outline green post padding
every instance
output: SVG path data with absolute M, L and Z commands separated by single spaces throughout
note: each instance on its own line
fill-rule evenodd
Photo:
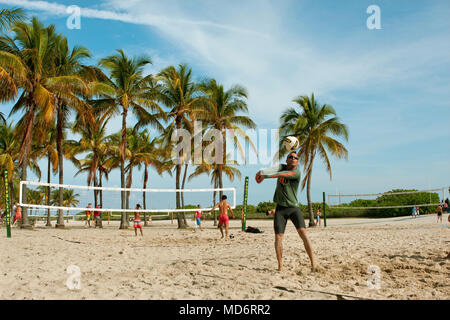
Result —
M 327 225 L 326 220 L 326 209 L 325 196 L 325 192 L 323 192 L 323 206 L 324 222 L 324 227 L 328 226 Z
M 245 231 L 246 229 L 246 223 L 247 207 L 248 189 L 248 188 L 249 176 L 245 177 L 244 195 L 243 208 L 243 213 L 242 226 L 242 230 Z
M 10 211 L 10 200 L 9 187 L 8 170 L 5 169 L 4 172 L 3 177 L 4 183 L 5 203 L 6 223 L 7 237 L 11 239 L 11 225 L 10 216 L 11 218 Z

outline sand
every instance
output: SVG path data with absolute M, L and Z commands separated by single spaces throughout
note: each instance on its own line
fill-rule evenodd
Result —
M 240 231 L 240 221 L 230 221 L 231 233 L 235 237 L 229 241 L 220 240 L 220 231 L 208 220 L 204 225 L 204 230 L 180 230 L 170 221 L 156 221 L 144 229 L 144 237 L 136 237 L 132 227 L 128 230 L 118 230 L 118 222 L 104 223 L 104 229 L 85 229 L 82 222 L 68 222 L 66 230 L 44 227 L 44 222 L 39 222 L 33 231 L 12 228 L 12 238 L 7 238 L 5 229 L 1 228 L 0 299 L 152 299 L 159 300 L 182 299 L 286 299 L 290 300 L 309 299 L 425 299 L 441 300 L 450 298 L 450 260 L 445 258 L 450 249 L 450 225 L 445 214 L 442 223 L 436 223 L 436 215 L 413 218 L 407 217 L 384 219 L 329 219 L 327 228 L 307 228 L 321 270 L 311 274 L 309 260 L 302 243 L 291 222 L 287 226 L 283 246 L 284 270 L 278 273 L 274 247 L 273 220 L 249 220 L 246 225 L 260 228 L 265 233 L 251 234 Z M 70 265 L 78 266 L 80 271 L 80 289 L 69 289 L 67 285 L 75 275 L 66 272 Z M 369 266 L 378 266 L 381 282 L 367 281 L 375 275 L 367 273 Z

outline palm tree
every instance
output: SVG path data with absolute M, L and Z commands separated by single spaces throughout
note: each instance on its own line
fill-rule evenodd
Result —
M 9 184 L 11 192 L 10 208 L 16 197 L 14 186 L 13 188 L 14 177 L 19 176 L 20 173 L 16 165 L 19 155 L 19 149 L 20 145 L 14 134 L 15 129 L 12 121 L 10 124 L 0 123 L 0 169 L 3 174 L 4 169 L 7 169 L 9 173 Z
M 221 132 L 223 136 L 223 148 L 222 152 L 223 156 L 221 163 L 218 163 L 218 182 L 219 188 L 223 188 L 223 183 L 222 174 L 227 152 L 226 144 L 227 138 L 226 130 L 234 130 L 235 133 L 247 139 L 256 153 L 256 149 L 243 128 L 256 129 L 256 124 L 250 118 L 239 113 L 248 113 L 248 108 L 245 100 L 248 94 L 245 88 L 239 85 L 236 85 L 225 91 L 223 86 L 218 84 L 213 78 L 202 83 L 200 87 L 202 91 L 206 94 L 208 98 L 202 109 L 195 110 L 198 115 L 198 119 L 205 121 L 215 129 Z M 235 144 L 243 155 L 243 149 L 238 139 L 234 139 Z M 223 192 L 220 190 L 220 198 Z
M 64 184 L 64 169 L 63 165 L 64 151 L 64 147 L 63 140 L 64 130 L 67 126 L 67 121 L 71 110 L 75 110 L 79 114 L 86 114 L 86 110 L 90 107 L 85 102 L 76 96 L 88 96 L 88 79 L 84 76 L 86 67 L 82 63 L 83 60 L 91 57 L 89 50 L 86 47 L 76 46 L 70 50 L 67 39 L 59 34 L 55 41 L 54 69 L 52 70 L 55 76 L 57 76 L 62 80 L 66 80 L 70 86 L 67 89 L 71 91 L 68 95 L 66 90 L 55 95 L 57 100 L 55 107 L 55 111 L 57 116 L 56 141 L 56 146 L 59 164 L 59 184 Z M 63 212 L 59 209 L 56 227 L 64 227 Z M 59 205 L 62 206 L 63 198 L 63 188 L 59 188 Z
M 313 164 L 317 154 L 324 162 L 331 181 L 332 177 L 331 165 L 327 151 L 337 158 L 348 158 L 348 152 L 344 145 L 337 141 L 331 136 L 342 137 L 348 142 L 348 130 L 346 125 L 340 122 L 333 107 L 327 104 L 321 105 L 317 102 L 312 93 L 311 97 L 305 96 L 300 96 L 293 100 L 299 107 L 299 112 L 294 108 L 290 108 L 282 113 L 280 120 L 280 135 L 283 136 L 289 135 L 297 137 L 300 142 L 300 149 L 298 153 L 300 163 L 304 165 L 305 176 L 302 182 L 301 191 L 307 186 L 307 196 L 309 215 L 309 226 L 314 226 L 313 211 L 310 194 Z
M 109 153 L 105 153 L 107 154 L 99 154 L 98 159 L 98 176 L 99 174 L 98 182 L 98 186 L 101 187 L 103 186 L 103 175 L 107 181 L 109 178 L 109 173 L 111 172 L 112 168 L 108 167 L 109 157 L 110 157 Z M 103 208 L 103 192 L 100 188 L 99 195 L 100 206 Z
M 39 154 L 39 159 L 42 159 L 42 157 L 47 156 L 47 183 L 50 183 L 51 173 L 51 166 L 53 169 L 53 173 L 57 172 L 59 164 L 59 159 L 55 144 L 56 140 L 56 126 L 54 121 L 51 126 L 47 126 L 44 122 L 40 122 L 36 127 L 34 137 L 35 135 L 36 144 L 34 147 Z M 42 187 L 46 190 L 44 191 L 47 206 L 50 206 L 50 188 L 48 185 L 47 187 Z M 51 213 L 50 209 L 47 209 L 47 222 L 46 226 L 51 227 Z
M 22 21 L 26 18 L 26 14 L 22 8 L 14 8 L 12 9 L 0 9 L 0 32 L 1 32 L 10 28 L 13 24 L 17 22 Z
M 9 124 L 0 124 L 0 168 L 2 171 L 6 168 L 9 172 L 9 182 L 11 193 L 11 203 L 14 203 L 13 199 L 18 199 L 19 187 L 18 189 L 21 173 L 21 168 L 17 165 L 20 154 L 20 138 L 23 131 L 23 121 L 19 121 L 17 125 L 13 126 L 13 121 Z M 41 174 L 40 169 L 37 163 L 37 157 L 38 153 L 34 146 L 28 161 L 28 167 L 40 178 Z
M 46 194 L 42 193 L 40 189 L 27 189 L 27 198 L 30 204 L 35 204 L 39 205 L 42 204 L 44 195 Z M 31 207 L 30 209 L 30 213 L 31 215 L 33 210 Z
M 118 54 L 109 56 L 100 60 L 99 65 L 107 69 L 110 74 L 110 79 L 107 83 L 115 93 L 113 96 L 107 96 L 103 99 L 98 99 L 97 104 L 111 108 L 118 114 L 121 106 L 122 122 L 122 126 L 120 146 L 120 158 L 121 188 L 125 188 L 125 151 L 127 147 L 127 121 L 128 111 L 130 110 L 137 116 L 138 120 L 141 125 L 152 124 L 158 126 L 157 117 L 165 117 L 163 111 L 154 100 L 149 84 L 152 80 L 151 75 L 143 76 L 144 67 L 151 63 L 151 59 L 145 56 L 134 58 L 130 58 L 119 48 Z M 122 213 L 120 229 L 125 229 L 129 226 L 126 220 L 126 215 Z M 121 193 L 121 203 L 122 209 L 126 209 L 126 195 L 123 190 Z M 150 113 L 149 111 L 157 112 L 158 116 Z
M 133 167 L 140 169 L 143 164 L 144 170 L 143 189 L 147 189 L 148 177 L 149 177 L 148 172 L 149 167 L 153 167 L 159 175 L 166 171 L 170 170 L 170 164 L 164 161 L 164 150 L 160 149 L 160 145 L 161 139 L 158 137 L 152 139 L 147 129 L 137 132 L 134 130 L 128 129 L 128 148 L 130 156 L 128 160 L 128 165 L 125 170 L 128 172 L 127 181 L 127 188 L 131 188 Z M 144 190 L 143 195 L 143 209 L 147 209 L 146 197 L 146 193 Z M 148 225 L 146 217 L 146 213 L 144 213 L 144 225 Z M 129 200 L 129 192 L 127 192 L 127 204 Z
M 66 141 L 66 157 L 70 159 L 79 170 L 76 174 L 77 175 L 83 172 L 87 172 L 87 186 L 94 184 L 94 187 L 97 187 L 98 183 L 97 175 L 100 171 L 100 163 L 108 153 L 111 148 L 110 141 L 110 137 L 106 133 L 107 125 L 112 113 L 111 110 L 102 114 L 98 112 L 93 115 L 94 121 L 87 120 L 83 115 L 78 115 L 72 127 L 72 132 L 81 135 L 81 139 L 79 141 L 71 140 Z M 75 157 L 79 154 L 83 154 L 86 153 L 85 158 L 80 160 Z M 98 204 L 97 200 L 98 191 L 94 190 L 95 205 Z
M 15 8 L 13 9 L 0 9 L 0 32 L 7 30 L 9 30 L 11 26 L 20 21 L 23 21 L 26 17 L 25 12 L 20 8 Z M 14 83 L 11 75 L 0 65 L 0 85 L 3 89 L 0 94 L 0 103 L 7 101 L 13 98 L 17 93 L 17 91 Z M 0 119 L 6 122 L 4 114 L 0 111 Z M 3 50 L 1 46 L 0 45 L 0 50 Z M 7 85 L 12 85 L 11 88 Z M 10 97 L 12 93 L 13 97 Z M 5 92 L 7 93 L 5 96 Z
M 12 179 L 13 175 L 12 173 L 14 172 L 16 168 L 15 164 L 17 161 L 19 154 L 19 143 L 17 139 L 15 139 L 14 132 L 13 121 L 9 125 L 0 123 L 0 169 L 2 173 L 5 168 L 10 172 L 9 179 Z
M 169 110 L 166 115 L 170 119 L 164 134 L 164 142 L 167 149 L 172 149 L 172 144 L 171 139 L 174 133 L 183 128 L 193 133 L 193 128 L 192 124 L 195 119 L 195 116 L 192 111 L 201 107 L 204 99 L 200 97 L 198 87 L 191 78 L 192 71 L 188 66 L 180 64 L 177 70 L 174 66 L 170 66 L 161 71 L 158 76 L 161 83 L 161 87 L 158 91 L 158 100 L 162 102 Z M 175 162 L 176 178 L 176 189 L 180 190 L 180 181 L 182 164 L 187 155 L 177 153 L 177 158 L 172 160 Z M 185 213 L 177 214 L 178 228 L 187 228 Z M 176 209 L 181 208 L 181 199 L 180 192 L 176 192 Z
M 75 207 L 79 205 L 80 201 L 78 200 L 79 194 L 77 193 L 72 189 L 64 189 L 63 194 L 63 206 L 66 207 Z M 54 205 L 59 205 L 59 190 L 53 190 L 51 197 L 53 206 Z M 67 214 L 69 214 L 70 210 L 67 210 Z
M 76 99 L 71 88 L 82 88 L 84 84 L 78 77 L 64 76 L 55 76 L 54 71 L 55 43 L 57 38 L 53 24 L 45 28 L 37 18 L 33 18 L 30 24 L 19 22 L 15 23 L 11 29 L 14 35 L 13 39 L 7 36 L 0 37 L 0 66 L 2 70 L 0 74 L 0 83 L 9 85 L 0 87 L 1 102 L 16 98 L 18 88 L 23 90 L 11 112 L 12 114 L 24 109 L 22 138 L 18 165 L 22 167 L 21 180 L 27 180 L 27 166 L 29 162 L 31 143 L 36 114 L 42 113 L 44 121 L 49 124 L 54 118 L 54 112 L 57 106 L 57 96 Z M 29 228 L 26 208 L 24 208 L 22 217 L 23 221 L 22 227 Z M 26 184 L 23 188 L 23 201 L 26 202 Z

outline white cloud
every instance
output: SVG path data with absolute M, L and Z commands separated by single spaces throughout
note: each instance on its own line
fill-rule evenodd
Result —
M 314 92 L 323 95 L 342 89 L 365 89 L 385 87 L 402 82 L 416 81 L 423 77 L 429 76 L 433 69 L 449 62 L 450 43 L 442 40 L 444 34 L 438 34 L 408 41 L 399 40 L 395 43 L 387 43 L 370 50 L 365 50 L 356 44 L 351 47 L 340 46 L 338 41 L 334 42 L 335 50 L 331 52 L 323 52 L 313 43 L 304 43 L 301 36 L 296 35 L 283 24 L 284 8 L 268 1 L 250 2 L 240 6 L 238 17 L 227 5 L 202 1 L 194 2 L 195 7 L 200 7 L 199 12 L 193 10 L 184 2 L 159 2 L 135 1 L 130 5 L 121 1 L 114 0 L 105 2 L 115 10 L 123 10 L 136 17 L 150 13 L 161 15 L 169 14 L 176 19 L 185 20 L 201 19 L 202 15 L 214 13 L 211 17 L 215 23 L 235 25 L 237 30 L 242 30 L 250 26 L 264 33 L 267 37 L 254 37 L 251 33 L 235 32 L 208 28 L 206 24 L 194 24 L 190 25 L 170 24 L 156 26 L 157 30 L 167 39 L 176 45 L 193 61 L 209 70 L 214 70 L 215 76 L 228 85 L 238 82 L 243 84 L 249 89 L 250 95 L 249 102 L 253 116 L 259 123 L 270 117 L 275 126 L 281 110 L 285 108 L 296 95 Z

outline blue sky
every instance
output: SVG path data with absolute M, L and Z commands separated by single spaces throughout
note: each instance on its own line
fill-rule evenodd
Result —
M 425 189 L 450 186 L 450 54 L 450 2 L 443 0 L 406 1 L 325 0 L 241 1 L 175 1 L 107 0 L 94 3 L 90 1 L 0 1 L 0 7 L 20 6 L 26 8 L 31 15 L 37 15 L 47 24 L 55 24 L 58 31 L 66 35 L 71 45 L 83 45 L 90 49 L 93 56 L 92 63 L 122 47 L 128 55 L 149 54 L 153 61 L 147 72 L 155 73 L 168 65 L 189 64 L 196 78 L 212 77 L 227 87 L 237 83 L 244 85 L 249 91 L 248 103 L 250 114 L 260 129 L 276 129 L 282 111 L 295 105 L 291 102 L 296 96 L 314 93 L 319 102 L 332 105 L 343 123 L 348 126 L 350 137 L 345 144 L 349 152 L 349 161 L 332 159 L 333 177 L 331 182 L 321 161 L 315 161 L 311 193 L 313 201 L 321 201 L 322 194 L 373 193 L 399 188 Z M 262 165 L 241 166 L 242 175 L 250 177 L 249 204 L 272 200 L 275 181 L 265 181 L 258 186 L 253 178 Z M 81 30 L 69 30 L 66 26 L 67 14 L 64 9 L 72 4 L 82 8 Z M 381 9 L 381 30 L 369 30 L 366 25 L 367 7 L 374 4 Z M 175 188 L 175 179 L 168 176 L 161 178 L 152 173 L 150 187 Z M 66 162 L 66 183 L 85 184 L 86 176 L 72 177 L 73 166 Z M 187 188 L 209 187 L 209 178 L 204 177 L 189 181 Z M 226 179 L 225 186 L 235 186 L 238 190 L 238 203 L 242 201 L 243 180 L 230 183 Z M 110 176 L 109 186 L 120 186 L 119 172 Z M 135 173 L 133 187 L 141 187 L 141 173 Z M 0 110 L 9 112 L 11 104 L 2 104 Z M 307 202 L 304 190 L 299 194 L 301 203 Z M 120 119 L 116 118 L 112 127 L 120 128 Z

